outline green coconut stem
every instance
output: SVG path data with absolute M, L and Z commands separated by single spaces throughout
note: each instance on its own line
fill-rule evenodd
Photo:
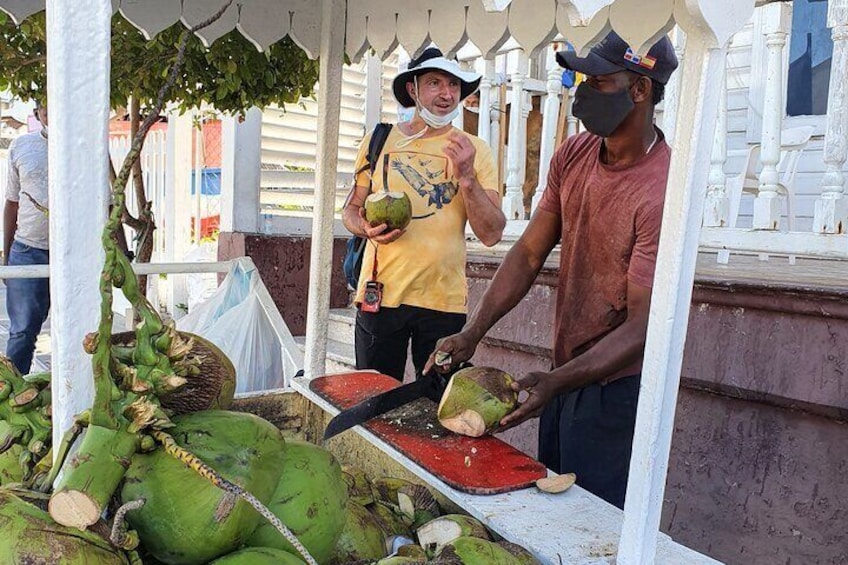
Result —
M 132 457 L 138 449 L 139 439 L 137 434 L 90 425 L 79 449 L 69 463 L 67 470 L 50 499 L 49 511 L 54 520 L 63 525 L 83 530 L 97 522 L 124 476 Z
M 83 430 L 89 423 L 89 419 L 90 415 L 89 411 L 85 411 L 76 417 L 73 424 L 65 433 L 58 447 L 55 460 L 48 474 L 35 485 L 35 490 L 45 493 L 52 489 L 52 485 L 56 480 L 60 471 L 63 466 L 72 446 Z
M 474 437 L 479 437 L 496 428 L 501 419 L 517 407 L 517 394 L 511 389 L 512 377 L 506 373 L 497 369 L 485 367 L 470 367 L 461 370 L 453 375 L 443 395 L 438 408 L 438 419 L 442 426 L 459 434 Z
M 125 518 L 127 512 L 143 507 L 146 501 L 143 499 L 139 499 L 123 504 L 116 512 L 110 534 L 110 542 L 116 547 L 126 550 L 133 550 L 137 548 L 140 542 L 138 535 L 135 531 L 128 530 Z
M 148 316 L 143 319 L 152 323 L 154 317 L 161 326 L 161 321 L 140 292 L 130 264 L 118 247 L 116 239 L 125 205 L 127 183 L 132 171 L 142 152 L 146 136 L 158 117 L 182 69 L 188 42 L 191 35 L 217 21 L 232 4 L 232 0 L 228 0 L 214 15 L 182 33 L 175 61 L 171 68 L 167 79 L 158 91 L 156 101 L 138 130 L 112 187 L 113 206 L 101 238 L 106 257 L 100 281 L 101 315 L 93 358 L 95 386 L 95 402 L 92 412 L 92 423 L 113 429 L 120 428 L 120 423 L 111 402 L 116 395 L 115 386 L 110 373 L 110 337 L 113 323 L 112 302 L 112 285 L 123 287 L 128 299 L 137 312 L 143 312 Z
M 298 552 L 309 565 L 318 565 L 316 561 L 292 532 L 260 501 L 253 495 L 240 486 L 227 480 L 199 458 L 176 443 L 172 436 L 161 431 L 152 431 L 151 436 L 162 444 L 165 452 L 178 460 L 217 487 L 230 494 L 241 497 L 275 527 L 280 533 Z

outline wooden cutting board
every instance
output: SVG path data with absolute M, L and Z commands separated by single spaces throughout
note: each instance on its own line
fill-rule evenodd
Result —
M 365 428 L 450 486 L 462 492 L 484 495 L 508 492 L 532 486 L 536 480 L 547 475 L 545 466 L 499 439 L 492 436 L 473 438 L 458 435 L 441 427 L 436 416 L 437 404 L 428 399 L 422 398 L 364 423 Z M 362 372 L 319 377 L 310 382 L 310 389 L 341 411 L 367 398 L 399 386 L 399 381 L 386 375 L 368 372 Z

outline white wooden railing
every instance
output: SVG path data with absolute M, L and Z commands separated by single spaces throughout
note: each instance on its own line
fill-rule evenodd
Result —
M 825 169 L 810 231 L 785 231 L 781 229 L 782 210 L 785 199 L 791 198 L 781 180 L 781 150 L 787 140 L 782 139 L 785 125 L 785 87 L 787 38 L 792 26 L 792 6 L 785 2 L 772 3 L 760 8 L 762 38 L 755 37 L 754 41 L 763 41 L 766 49 L 765 77 L 752 76 L 751 80 L 764 82 L 764 96 L 760 156 L 757 175 L 758 188 L 754 199 L 750 230 L 731 225 L 739 206 L 738 197 L 729 193 L 725 168 L 728 155 L 727 95 L 726 72 L 724 80 L 711 162 L 709 186 L 703 221 L 701 247 L 718 251 L 718 261 L 727 264 L 731 251 L 758 253 L 761 259 L 767 259 L 769 254 L 788 255 L 791 263 L 796 255 L 811 255 L 848 259 L 848 206 L 845 194 L 845 168 L 848 155 L 848 90 L 844 87 L 848 79 L 848 0 L 830 0 L 828 6 L 828 25 L 832 30 L 834 44 L 830 81 L 823 157 Z M 794 229 L 787 207 L 787 227 Z
M 282 365 L 285 369 L 283 387 L 289 387 L 294 373 L 303 368 L 303 355 L 265 286 L 260 284 L 257 288 L 257 298 L 281 346 Z M 131 266 L 137 275 L 153 275 L 164 274 L 181 275 L 207 273 L 228 273 L 236 260 L 253 267 L 252 260 L 248 257 L 230 261 L 214 262 L 135 263 Z M 49 265 L 34 265 L 30 266 L 0 266 L 0 279 L 41 278 L 49 278 Z

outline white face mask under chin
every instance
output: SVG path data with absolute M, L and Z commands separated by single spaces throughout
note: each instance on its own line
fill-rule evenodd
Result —
M 451 112 L 445 115 L 437 115 L 431 112 L 426 108 L 419 106 L 418 110 L 419 115 L 426 124 L 433 128 L 438 129 L 450 125 L 459 114 L 459 107 L 454 108 Z

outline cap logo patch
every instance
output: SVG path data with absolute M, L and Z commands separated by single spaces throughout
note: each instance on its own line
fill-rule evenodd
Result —
M 638 66 L 648 69 L 653 69 L 656 63 L 656 59 L 647 55 L 641 57 L 636 54 L 631 48 L 628 48 L 624 55 L 624 59 L 629 62 Z

